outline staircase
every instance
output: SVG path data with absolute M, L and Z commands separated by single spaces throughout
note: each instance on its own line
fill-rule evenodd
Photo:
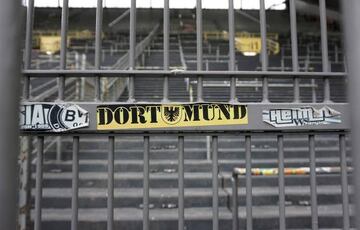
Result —
M 143 176 L 143 137 L 119 136 L 115 140 L 114 213 L 115 229 L 137 230 L 142 228 Z M 79 169 L 79 230 L 95 230 L 106 229 L 107 215 L 107 183 L 108 147 L 107 138 L 102 136 L 88 136 L 80 138 Z M 178 199 L 178 148 L 176 135 L 150 136 L 150 229 L 157 230 L 177 229 L 178 213 L 177 205 Z M 212 229 L 212 166 L 211 155 L 207 150 L 208 142 L 206 136 L 185 136 L 185 224 L 187 230 Z M 45 230 L 59 230 L 70 229 L 71 217 L 72 149 L 72 139 L 63 137 L 63 162 L 56 161 L 56 146 L 50 146 L 45 153 L 44 161 L 42 217 L 42 225 Z M 231 174 L 234 167 L 245 167 L 244 136 L 219 136 L 219 227 L 224 230 L 231 229 L 232 217 L 230 206 L 231 202 Z M 253 176 L 253 217 L 254 229 L 278 229 L 278 178 L 274 176 Z M 288 229 L 311 229 L 310 179 L 307 174 L 297 176 L 286 176 L 286 223 Z M 320 229 L 342 229 L 342 212 L 341 181 L 339 174 L 317 175 L 319 225 Z M 267 168 L 278 167 L 277 147 L 276 136 L 269 134 L 259 134 L 252 137 L 252 168 Z M 285 135 L 284 141 L 285 167 L 309 167 L 308 141 L 306 135 Z M 316 167 L 339 166 L 339 145 L 337 135 L 316 135 Z M 163 79 L 159 78 L 135 78 L 135 97 L 138 102 L 161 102 L 163 93 Z M 169 79 L 170 89 L 170 100 L 185 102 L 190 101 L 190 94 L 183 78 Z M 228 101 L 229 87 L 222 87 L 209 90 L 204 87 L 204 98 L 209 101 Z M 161 37 L 157 37 L 145 60 L 146 65 L 162 67 L 162 54 L 155 51 L 162 42 Z M 238 191 L 240 226 L 245 229 L 245 177 L 240 177 L 240 186 Z M 261 92 L 252 87 L 248 89 L 238 88 L 238 97 L 253 101 L 261 100 Z M 270 94 L 280 102 L 292 101 L 292 90 L 280 90 L 275 88 L 270 90 Z M 172 66 L 181 66 L 180 53 L 174 51 L 170 54 Z M 35 167 L 36 159 L 32 159 L 33 197 L 35 193 Z M 346 100 L 339 88 L 333 96 L 335 100 Z M 186 57 L 191 49 L 186 41 L 183 44 Z M 172 36 L 171 47 L 177 47 L 178 40 Z M 127 101 L 127 91 L 118 100 L 122 102 Z M 212 51 L 208 55 L 216 56 Z M 193 95 L 197 95 L 195 86 Z

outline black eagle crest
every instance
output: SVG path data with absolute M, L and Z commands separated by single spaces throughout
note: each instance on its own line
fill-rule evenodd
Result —
M 175 122 L 178 118 L 180 114 L 180 108 L 178 107 L 164 107 L 164 115 L 165 119 L 169 122 Z

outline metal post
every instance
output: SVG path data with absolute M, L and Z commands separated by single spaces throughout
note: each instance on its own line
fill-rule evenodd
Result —
M 238 193 L 238 177 L 236 173 L 233 173 L 233 175 L 231 179 L 232 185 L 232 230 L 238 230 Z
M 164 50 L 163 57 L 164 58 L 163 63 L 164 67 L 163 65 L 164 70 L 169 70 L 169 41 L 170 25 L 169 20 L 170 22 L 169 13 L 169 0 L 164 0 L 163 20 L 163 46 Z M 168 76 L 164 76 L 163 87 L 163 102 L 167 102 L 169 97 L 169 80 Z
M 252 213 L 252 180 L 251 176 L 252 176 L 251 170 L 252 166 L 251 159 L 251 136 L 245 136 L 245 149 L 246 169 L 246 222 L 247 230 L 252 230 L 253 226 Z
M 317 230 L 318 228 L 318 215 L 317 196 L 317 189 L 316 184 L 317 186 L 316 179 L 316 165 L 315 146 L 315 142 L 314 135 L 309 135 L 309 140 L 310 160 L 310 176 L 311 204 L 312 227 L 312 230 Z
M 27 9 L 26 28 L 25 48 L 24 53 L 25 51 L 24 62 L 24 67 L 25 69 L 29 69 L 31 68 L 32 48 L 32 34 L 33 30 L 34 14 L 34 0 L 29 0 L 28 3 Z M 26 76 L 24 79 L 23 97 L 27 99 L 30 97 L 30 77 Z
M 213 195 L 212 199 L 213 217 L 213 230 L 218 230 L 219 228 L 219 210 L 218 191 L 218 137 L 213 135 L 212 140 L 212 155 L 213 153 L 212 162 L 212 177 Z
M 203 46 L 202 42 L 203 38 L 202 19 L 202 0 L 197 0 L 196 5 L 196 22 L 197 42 L 197 70 L 200 71 L 203 69 Z M 197 101 L 202 103 L 203 99 L 203 81 L 202 76 L 198 76 L 197 81 Z
M 327 72 L 330 71 L 329 64 L 328 49 L 327 28 L 326 7 L 326 5 L 325 0 L 319 0 L 320 16 L 321 37 L 322 60 L 322 66 L 323 72 Z M 330 85 L 329 78 L 325 77 L 324 80 L 324 102 L 327 103 L 331 102 L 330 95 Z
M 356 0 L 343 0 L 342 2 L 344 13 L 343 11 L 345 34 L 346 55 L 348 74 L 349 72 L 349 90 L 351 111 L 348 111 L 351 116 L 351 123 L 352 131 L 351 129 L 352 140 L 360 140 L 360 123 L 357 121 L 360 116 L 360 102 L 359 104 L 360 92 L 359 88 L 360 82 L 359 74 L 360 72 L 360 66 L 358 62 L 360 59 L 360 47 L 358 43 L 360 39 L 360 28 L 358 24 L 360 20 L 360 1 Z M 354 168 L 353 178 L 360 178 L 360 155 L 358 154 L 360 151 L 360 141 L 352 141 L 352 161 Z M 355 188 L 354 195 L 355 209 L 354 213 L 360 213 L 360 180 L 355 179 L 353 180 Z M 355 214 L 356 222 L 356 227 L 360 229 L 360 216 Z
M 178 230 L 184 230 L 184 182 L 184 137 L 179 135 L 178 140 L 178 149 L 179 153 L 178 164 L 178 187 L 179 189 L 178 194 L 179 192 L 178 209 L 179 214 L 178 223 Z
M 67 45 L 68 23 L 68 10 L 69 12 L 68 6 L 69 0 L 63 0 L 62 14 L 61 19 L 61 36 L 60 57 L 60 69 L 64 70 L 66 69 L 67 59 Z M 58 99 L 62 101 L 63 101 L 65 97 L 65 76 L 60 76 L 58 79 Z M 57 154 L 56 156 L 58 161 L 61 161 L 62 157 L 62 139 L 61 137 L 57 137 L 57 141 L 56 146 Z
M 206 159 L 210 161 L 211 159 L 211 136 L 206 136 Z
M 68 4 L 69 0 L 63 0 L 62 14 L 61 19 L 61 36 L 60 57 L 60 69 L 64 70 L 65 68 L 66 70 L 67 56 L 67 43 L 68 23 Z M 60 100 L 64 100 L 65 96 L 65 78 L 64 76 L 60 76 L 58 80 L 59 91 L 58 97 Z
M 350 224 L 349 203 L 348 182 L 347 166 L 346 147 L 346 142 L 345 135 L 340 133 L 339 138 L 339 143 L 340 157 L 341 177 L 342 200 L 343 216 L 343 229 L 345 230 L 349 230 L 350 228 Z
M 349 76 L 349 90 L 351 111 L 348 112 L 351 114 L 351 140 L 359 140 L 360 136 L 360 125 L 358 121 L 360 114 L 360 103 L 359 105 L 360 91 L 359 89 L 360 81 L 359 75 L 360 71 L 360 66 L 358 62 L 360 59 L 360 46 L 358 45 L 360 38 L 360 29 L 359 25 L 360 17 L 360 1 L 356 0 L 343 0 L 342 2 L 344 13 L 343 11 L 345 34 L 346 59 Z M 360 178 L 360 155 L 358 154 L 360 150 L 360 141 L 352 141 L 352 161 L 354 168 L 353 178 Z M 360 180 L 353 179 L 355 189 L 354 194 L 355 211 L 353 212 L 356 214 L 360 212 Z M 355 215 L 356 227 L 360 228 L 360 215 Z
M 20 32 L 20 21 L 19 12 L 21 12 L 20 1 L 7 0 L 1 2 L 0 13 L 0 49 L 3 55 L 0 59 L 0 74 L 1 78 L 0 91 L 1 92 L 0 103 L 2 107 L 2 113 L 0 113 L 0 125 L 1 129 L 0 134 L 0 211 L 0 229 L 16 229 L 17 225 L 16 222 L 17 202 L 17 158 L 19 151 L 18 115 L 19 85 L 20 63 L 20 48 L 19 44 Z
M 143 185 L 143 230 L 148 230 L 150 229 L 149 212 L 149 153 L 150 149 L 149 142 L 149 136 L 145 136 L 144 139 L 144 161 L 143 176 L 144 180 Z
M 277 139 L 278 145 L 278 174 L 279 194 L 279 229 L 281 230 L 285 230 L 286 228 L 285 199 L 285 185 L 284 164 L 284 152 L 283 135 L 278 135 Z
M 82 102 L 85 98 L 85 93 L 86 81 L 85 77 L 81 77 L 81 92 L 80 99 Z M 81 59 L 81 70 L 85 70 L 86 68 L 86 54 L 82 54 Z
M 265 1 L 266 0 L 260 0 L 260 21 L 261 41 L 261 55 L 262 71 L 267 71 L 268 67 L 267 45 L 267 41 L 266 22 Z M 262 101 L 263 103 L 267 103 L 269 102 L 268 95 L 268 79 L 267 77 L 263 77 L 263 97 Z
M 96 18 L 96 22 L 95 43 L 95 69 L 101 69 L 102 51 L 101 53 L 102 47 L 102 31 L 103 11 L 103 6 L 102 4 L 103 0 L 97 0 Z M 101 101 L 101 81 L 100 76 L 96 76 L 95 83 L 95 99 L 99 101 L 100 99 Z
M 41 209 L 42 203 L 42 191 L 43 171 L 43 159 L 44 141 L 44 137 L 40 135 L 37 139 L 37 148 L 36 177 L 36 184 L 35 205 L 35 209 L 34 226 L 34 230 L 42 230 L 41 225 L 42 207 Z
M 24 156 L 20 166 L 22 174 L 20 174 L 20 186 L 21 184 L 19 195 L 19 210 L 23 210 L 19 214 L 19 224 L 21 229 L 25 229 L 30 222 L 30 210 L 31 190 L 30 186 L 31 176 L 31 153 L 33 148 L 32 143 L 32 137 L 28 136 L 30 137 L 25 137 L 25 146 L 20 147 L 26 150 L 22 153 L 26 155 Z M 32 47 L 32 35 L 33 31 L 34 11 L 34 0 L 29 0 L 28 2 L 26 20 L 26 30 L 24 64 L 24 69 L 31 69 Z M 30 79 L 29 75 L 24 77 L 23 94 L 23 99 L 30 99 Z
M 235 30 L 234 13 L 234 9 L 233 0 L 229 0 L 228 15 L 229 32 L 228 36 L 229 40 L 229 70 L 231 71 L 235 71 Z M 235 102 L 237 101 L 236 92 L 236 78 L 232 75 L 230 82 L 230 102 Z
M 81 79 L 79 78 L 76 79 L 75 96 L 75 100 L 78 101 L 80 100 L 81 88 Z M 75 53 L 75 68 L 76 70 L 80 70 L 80 56 L 78 52 L 76 50 Z
M 296 9 L 295 0 L 290 0 L 290 16 L 291 36 L 292 57 L 292 69 L 294 72 L 298 72 L 299 70 L 298 57 L 298 49 L 297 30 Z M 299 82 L 300 78 L 296 77 L 294 79 L 294 103 L 299 103 L 300 101 L 300 89 Z
M 79 138 L 80 137 L 77 136 L 73 137 L 73 148 L 72 177 L 72 206 L 71 204 L 72 209 L 71 230 L 77 230 L 78 228 L 78 193 L 79 187 L 78 189 L 79 183 L 79 155 Z
M 130 17 L 130 23 L 129 48 L 129 69 L 134 71 L 135 67 L 135 57 L 136 37 L 136 0 L 131 0 Z M 134 76 L 129 76 L 128 87 L 129 98 L 128 99 L 129 102 L 134 102 L 135 98 L 134 97 Z
M 108 190 L 107 209 L 108 214 L 107 217 L 107 230 L 113 230 L 114 220 L 114 212 L 113 208 L 114 196 L 114 162 L 115 142 L 115 137 L 110 135 L 109 140 L 108 159 Z

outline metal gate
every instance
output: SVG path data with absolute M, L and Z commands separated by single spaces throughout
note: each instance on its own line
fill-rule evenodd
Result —
M 350 229 L 350 212 L 348 184 L 348 174 L 351 169 L 347 164 L 346 144 L 350 123 L 347 112 L 349 108 L 347 103 L 331 101 L 331 80 L 346 81 L 347 74 L 343 72 L 331 72 L 329 59 L 326 12 L 326 0 L 319 0 L 319 8 L 321 35 L 321 54 L 322 71 L 310 72 L 301 72 L 298 60 L 298 48 L 295 0 L 290 0 L 291 56 L 292 64 L 291 71 L 272 71 L 268 69 L 267 36 L 265 0 L 260 0 L 261 71 L 238 71 L 236 67 L 235 26 L 233 0 L 229 0 L 228 17 L 228 70 L 218 71 L 204 70 L 203 42 L 202 1 L 196 0 L 196 62 L 197 70 L 170 70 L 170 19 L 169 0 L 164 0 L 163 21 L 163 68 L 159 70 L 136 70 L 136 60 L 138 56 L 136 37 L 136 0 L 131 0 L 129 33 L 128 69 L 104 69 L 101 65 L 102 56 L 103 0 L 97 0 L 95 39 L 95 59 L 94 70 L 67 70 L 68 0 L 63 0 L 61 24 L 60 68 L 52 70 L 31 70 L 34 0 L 29 0 L 27 7 L 26 34 L 24 54 L 23 87 L 23 98 L 21 108 L 24 124 L 22 133 L 27 151 L 23 152 L 20 199 L 20 221 L 23 228 L 29 223 L 33 223 L 36 230 L 42 229 L 42 196 L 44 137 L 57 138 L 59 155 L 61 155 L 61 138 L 71 137 L 73 144 L 71 223 L 71 229 L 78 229 L 79 165 L 79 143 L 82 137 L 93 136 L 104 136 L 108 138 L 107 230 L 114 229 L 114 165 L 115 137 L 142 136 L 144 153 L 143 158 L 143 229 L 150 229 L 151 223 L 149 215 L 149 169 L 150 139 L 155 136 L 176 136 L 178 141 L 178 229 L 185 229 L 186 223 L 184 202 L 185 198 L 184 157 L 184 137 L 191 135 L 207 136 L 211 138 L 209 149 L 211 153 L 212 169 L 212 226 L 214 230 L 221 228 L 219 214 L 219 189 L 218 136 L 238 136 L 240 141 L 243 137 L 246 159 L 245 168 L 234 168 L 232 179 L 231 207 L 232 215 L 232 229 L 246 228 L 253 229 L 252 181 L 259 174 L 266 174 L 266 170 L 278 179 L 279 229 L 286 229 L 285 174 L 309 174 L 311 183 L 311 229 L 318 229 L 317 176 L 325 171 L 341 175 L 341 181 L 343 229 Z M 278 159 L 278 167 L 271 169 L 255 169 L 252 165 L 252 138 L 264 134 L 276 138 Z M 306 168 L 286 168 L 284 161 L 284 136 L 298 136 L 307 136 L 310 167 Z M 338 156 L 340 160 L 340 166 L 327 169 L 317 167 L 315 139 L 318 135 L 337 135 Z M 135 80 L 141 77 L 152 77 L 161 78 L 163 83 L 162 103 L 138 102 L 135 94 Z M 71 78 L 95 79 L 94 100 L 87 102 L 66 101 L 65 97 L 66 81 Z M 30 83 L 32 78 L 51 78 L 57 79 L 58 97 L 51 102 L 35 101 L 31 97 Z M 219 79 L 220 77 L 229 82 L 229 100 L 225 103 L 207 102 L 204 98 L 204 79 Z M 189 102 L 170 101 L 171 91 L 170 82 L 174 79 L 193 79 L 196 84 L 196 101 Z M 282 103 L 272 103 L 269 99 L 269 90 L 271 79 L 291 79 L 293 83 L 293 100 Z M 127 84 L 128 96 L 127 102 L 103 101 L 104 85 L 103 79 L 120 79 Z M 237 90 L 241 90 L 241 79 L 260 79 L 262 101 L 241 102 L 237 95 Z M 301 82 L 314 79 L 321 82 L 322 102 L 301 102 Z M 68 117 L 69 124 L 64 124 L 58 121 L 43 127 L 39 126 L 41 118 L 37 115 L 38 122 L 35 127 L 28 124 L 27 112 L 33 114 L 36 108 L 61 120 L 61 116 Z M 35 207 L 32 214 L 29 205 L 31 198 L 31 153 L 33 138 L 36 138 L 36 174 Z M 246 204 L 245 217 L 238 213 L 241 208 L 238 199 L 239 180 L 243 178 L 246 182 Z M 204 111 L 210 107 L 219 113 L 218 124 L 204 118 Z M 162 125 L 156 123 L 166 110 L 171 117 Z M 203 112 L 202 123 L 196 123 L 196 114 Z M 127 119 L 133 119 L 133 123 L 123 128 Z M 179 116 L 184 125 L 174 125 Z M 73 123 L 76 116 L 81 123 Z M 245 223 L 239 223 L 239 219 L 245 219 Z M 194 123 L 186 125 L 192 118 Z M 156 116 L 154 122 L 148 121 Z

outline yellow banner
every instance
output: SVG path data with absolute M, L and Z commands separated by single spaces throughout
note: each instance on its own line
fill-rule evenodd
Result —
M 172 128 L 210 126 L 241 125 L 248 124 L 248 115 L 247 106 L 243 105 L 214 103 L 194 103 L 190 104 L 125 104 L 107 105 L 97 106 L 97 130 L 113 130 L 136 129 Z

